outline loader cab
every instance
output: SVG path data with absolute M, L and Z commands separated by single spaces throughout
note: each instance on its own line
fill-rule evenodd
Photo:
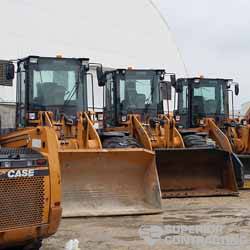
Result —
M 88 59 L 87 59 L 52 57 L 46 57 L 30 56 L 26 58 L 18 60 L 17 67 L 17 111 L 16 122 L 17 126 L 22 127 L 26 125 L 26 118 L 35 120 L 38 111 L 51 111 L 55 114 L 64 114 L 69 116 L 74 115 L 79 111 L 87 111 L 87 94 L 86 73 L 88 69 Z
M 164 77 L 165 70 L 145 70 L 123 69 L 118 69 L 106 74 L 104 114 L 105 114 L 105 122 L 104 127 L 110 127 L 119 126 L 122 124 L 126 123 L 129 114 L 139 114 L 142 120 L 147 116 L 156 117 L 158 113 L 163 113 L 162 99 L 159 86 L 161 81 Z
M 201 78 L 182 78 L 177 80 L 176 86 L 178 86 L 177 91 L 178 98 L 177 109 L 175 112 L 175 118 L 179 126 L 185 128 L 193 128 L 198 127 L 202 125 L 203 118 L 214 118 L 218 124 L 223 122 L 229 115 L 229 104 L 228 91 L 230 85 L 231 79 L 223 79 Z

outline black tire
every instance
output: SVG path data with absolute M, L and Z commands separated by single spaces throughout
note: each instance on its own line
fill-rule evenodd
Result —
M 183 140 L 186 147 L 189 148 L 206 148 L 211 146 L 209 145 L 208 145 L 205 139 L 201 136 L 194 134 L 190 135 L 183 136 Z
M 236 154 L 232 154 L 232 158 L 234 169 L 236 179 L 238 187 L 241 188 L 245 187 L 244 186 L 244 166 L 242 162 L 238 157 Z
M 129 136 L 125 136 L 121 137 L 110 137 L 103 140 L 103 148 L 141 148 L 141 146 L 133 137 Z
M 42 241 L 40 240 L 38 241 L 36 241 L 28 245 L 24 246 L 22 250 L 39 250 L 40 249 L 42 245 Z
M 5 249 L 6 250 L 38 250 L 40 249 L 42 245 L 42 241 L 40 240 L 36 240 L 38 241 L 35 241 L 31 243 L 27 244 L 23 246 L 10 247 Z

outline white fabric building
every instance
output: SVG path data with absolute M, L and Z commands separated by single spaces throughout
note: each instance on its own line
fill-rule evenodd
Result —
M 246 102 L 242 104 L 241 107 L 241 112 L 242 116 L 247 115 L 245 114 L 249 111 L 250 107 L 250 102 Z
M 102 62 L 105 66 L 118 67 L 124 67 L 131 66 L 135 68 L 164 68 L 171 72 L 175 72 L 183 76 L 184 71 L 183 66 L 177 52 L 176 46 L 173 42 L 171 35 L 166 26 L 148 0 L 108 0 L 104 1 L 92 0 L 77 0 L 73 1 L 63 0 L 1 0 L 0 16 L 1 30 L 1 35 L 0 58 L 5 59 L 15 59 L 29 55 L 54 56 L 57 54 L 61 54 L 66 57 L 86 57 L 90 58 L 92 62 Z M 0 87 L 1 95 L 1 101 L 15 101 L 15 88 Z

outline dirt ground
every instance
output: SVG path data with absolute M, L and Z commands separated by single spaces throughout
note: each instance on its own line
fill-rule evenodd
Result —
M 171 199 L 163 200 L 163 205 L 164 213 L 156 215 L 138 216 L 126 216 L 90 218 L 66 219 L 62 220 L 60 228 L 56 235 L 44 241 L 43 250 L 53 250 L 64 249 L 65 243 L 71 239 L 78 239 L 81 250 L 89 249 L 106 250 L 113 249 L 118 250 L 151 249 L 155 250 L 164 249 L 169 249 L 173 250 L 178 249 L 184 250 L 193 249 L 250 249 L 250 191 L 242 191 L 240 197 L 221 197 L 177 199 Z M 195 243 L 174 241 L 165 241 L 166 238 L 172 240 L 175 235 L 179 236 L 183 233 L 188 238 L 199 235 L 206 237 L 206 241 L 199 244 Z M 192 232 L 192 224 L 197 231 L 197 224 L 207 229 L 208 224 L 212 227 L 210 231 L 199 231 Z M 240 247 L 236 241 L 231 242 L 220 240 L 224 237 L 234 237 L 235 240 L 241 238 Z M 161 233 L 157 232 L 149 236 L 142 233 L 146 230 L 160 229 Z M 168 230 L 178 230 L 174 233 L 171 231 L 161 231 L 167 229 L 162 226 L 168 226 Z M 152 237 L 156 237 L 156 241 L 152 241 Z M 218 236 L 216 239 L 210 237 Z M 179 232 L 180 228 L 184 231 Z M 170 238 L 165 237 L 170 235 Z

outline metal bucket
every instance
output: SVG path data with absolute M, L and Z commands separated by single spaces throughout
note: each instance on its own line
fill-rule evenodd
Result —
M 155 156 L 153 152 L 142 149 L 117 149 L 107 150 L 103 149 L 93 150 L 70 150 L 59 151 L 59 156 L 62 173 L 62 183 L 63 197 L 62 201 L 63 211 L 63 217 L 94 216 L 124 215 L 141 214 L 152 214 L 161 212 L 161 195 L 158 177 L 155 164 Z
M 235 178 L 231 156 L 228 152 L 223 151 L 216 149 L 207 148 L 203 149 L 199 148 L 186 148 L 182 149 L 156 149 L 156 160 L 162 194 L 162 198 L 177 197 L 207 196 L 238 195 L 238 190 Z

